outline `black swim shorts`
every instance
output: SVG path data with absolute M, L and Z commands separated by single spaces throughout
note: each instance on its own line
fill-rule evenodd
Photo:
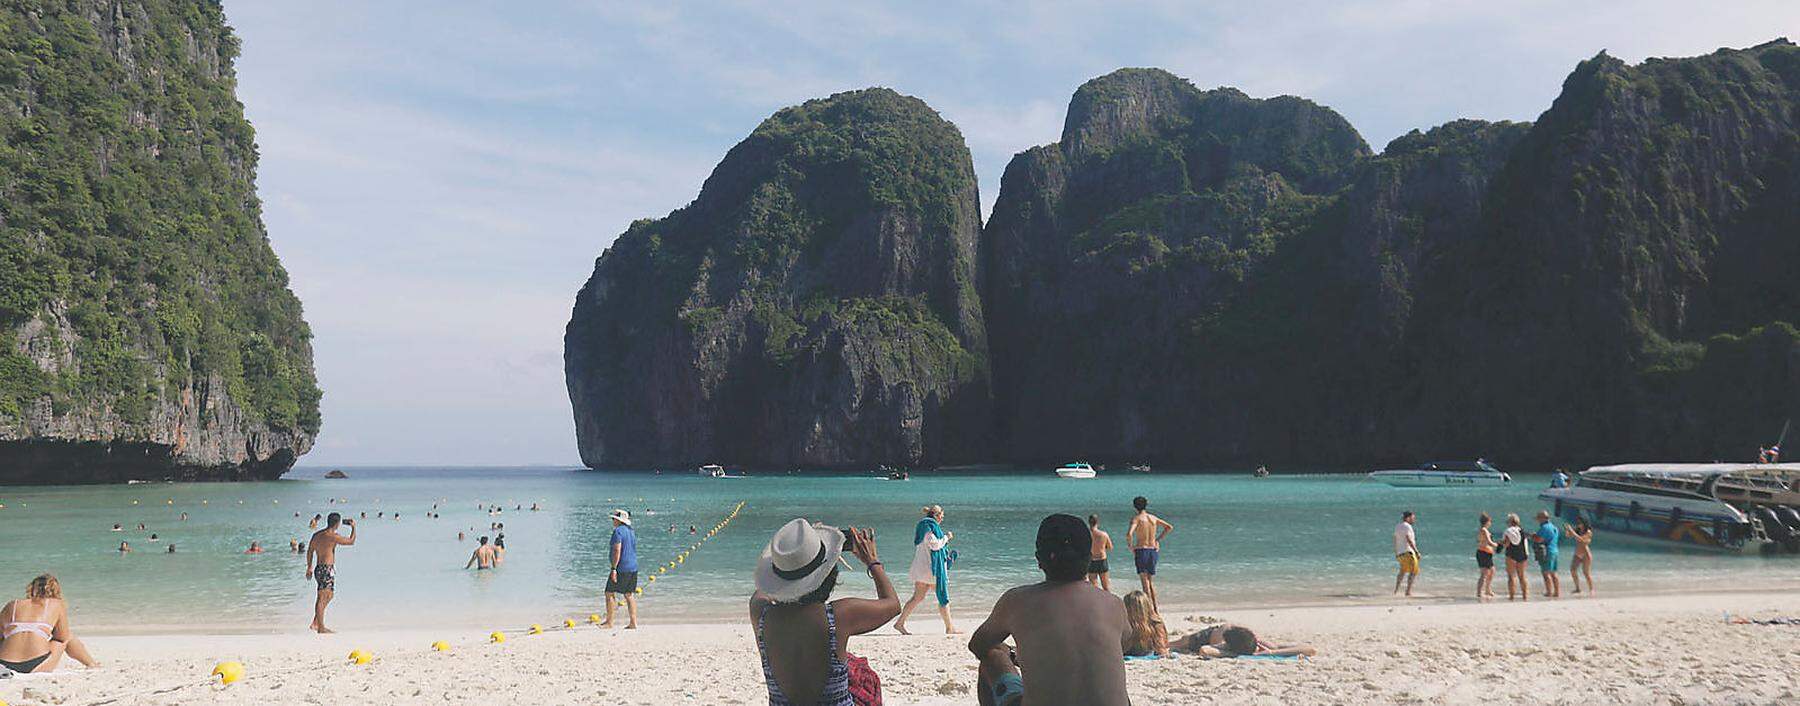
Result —
M 638 572 L 614 572 L 607 582 L 605 588 L 605 593 L 616 594 L 634 594 L 637 588 Z

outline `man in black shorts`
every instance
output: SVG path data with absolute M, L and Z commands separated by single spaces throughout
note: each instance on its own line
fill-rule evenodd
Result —
M 334 512 L 329 515 L 326 527 L 315 532 L 308 543 L 306 561 L 306 577 L 315 580 L 317 589 L 314 616 L 310 629 L 322 634 L 334 632 L 324 626 L 324 610 L 335 594 L 335 552 L 339 546 L 349 546 L 355 544 L 356 532 L 354 520 L 342 519 L 339 513 Z M 350 527 L 350 533 L 347 537 L 339 535 L 337 531 L 340 523 Z
M 1087 517 L 1092 543 L 1087 577 L 1090 584 L 1100 587 L 1110 593 L 1110 584 L 1108 556 L 1113 544 L 1109 534 L 1098 527 L 1098 518 L 1096 514 L 1091 514 Z

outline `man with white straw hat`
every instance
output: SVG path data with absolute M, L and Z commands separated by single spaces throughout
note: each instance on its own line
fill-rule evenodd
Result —
M 611 568 L 605 588 L 605 619 L 599 627 L 608 627 L 612 625 L 617 603 L 621 595 L 627 607 L 629 622 L 625 629 L 637 629 L 637 619 L 636 596 L 638 579 L 638 565 L 635 534 L 632 528 L 630 515 L 625 509 L 615 509 L 610 516 L 614 526 L 610 540 L 610 564 Z
M 878 556 L 874 536 L 868 529 L 841 529 L 794 518 L 778 530 L 762 552 L 755 571 L 756 592 L 749 605 L 771 705 L 812 704 L 839 706 L 879 702 L 880 683 L 867 661 L 848 653 L 848 637 L 875 631 L 899 614 L 900 602 Z M 838 580 L 841 560 L 845 548 L 864 563 L 875 584 L 878 599 L 845 598 L 829 601 Z

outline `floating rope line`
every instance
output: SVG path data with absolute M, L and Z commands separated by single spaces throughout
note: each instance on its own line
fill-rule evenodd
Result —
M 646 585 L 655 583 L 658 578 L 683 565 L 686 559 L 708 541 L 714 538 L 739 516 L 747 502 L 741 500 L 729 513 L 696 542 L 684 549 L 676 553 L 672 560 L 660 566 L 646 578 Z M 644 593 L 644 586 L 639 586 L 636 593 L 640 595 Z

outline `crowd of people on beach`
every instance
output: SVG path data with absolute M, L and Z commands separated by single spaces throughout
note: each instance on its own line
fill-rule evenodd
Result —
M 1591 572 L 1593 564 L 1592 543 L 1595 532 L 1585 518 L 1558 526 L 1547 509 L 1536 512 L 1536 529 L 1527 534 L 1517 513 L 1506 515 L 1506 527 L 1497 539 L 1492 533 L 1492 517 L 1486 512 L 1479 514 L 1475 553 L 1477 572 L 1475 596 L 1480 602 L 1498 598 L 1493 589 L 1496 554 L 1502 557 L 1507 579 L 1509 600 L 1529 601 L 1531 591 L 1528 561 L 1537 563 L 1543 586 L 1542 597 L 1561 598 L 1560 568 L 1562 539 L 1565 535 L 1573 541 L 1574 549 L 1569 565 L 1572 593 L 1581 594 L 1583 579 L 1591 596 L 1594 588 Z M 1421 573 L 1422 554 L 1419 549 L 1415 527 L 1416 513 L 1407 509 L 1394 529 L 1394 550 L 1399 569 L 1396 575 L 1394 594 L 1412 596 L 1414 582 Z
M 1183 636 L 1171 636 L 1156 604 L 1154 578 L 1162 543 L 1174 526 L 1149 512 L 1147 498 L 1137 497 L 1128 534 L 1142 588 L 1121 598 L 1111 592 L 1107 558 L 1114 544 L 1097 516 L 1049 515 L 1037 527 L 1035 558 L 1044 580 L 1007 590 L 967 641 L 977 667 L 979 704 L 1016 706 L 1027 692 L 1056 695 L 1054 702 L 1103 705 L 1128 703 L 1124 665 L 1127 659 L 1158 659 L 1183 654 L 1205 658 L 1311 656 L 1317 651 L 1307 644 L 1273 644 L 1242 625 L 1216 624 Z M 749 611 L 770 704 L 862 705 L 879 702 L 880 680 L 872 664 L 849 651 L 849 638 L 874 632 L 891 622 L 905 635 L 905 619 L 926 596 L 935 592 L 947 632 L 957 632 L 949 616 L 948 576 L 955 557 L 946 550 L 955 534 L 943 528 L 944 510 L 935 505 L 924 507 L 914 533 L 913 561 L 907 577 L 914 585 L 914 596 L 903 605 L 882 561 L 872 530 L 856 527 L 838 528 L 797 518 L 777 529 L 758 559 Z M 843 554 L 854 556 L 875 583 L 876 598 L 831 598 L 842 570 L 850 567 Z

